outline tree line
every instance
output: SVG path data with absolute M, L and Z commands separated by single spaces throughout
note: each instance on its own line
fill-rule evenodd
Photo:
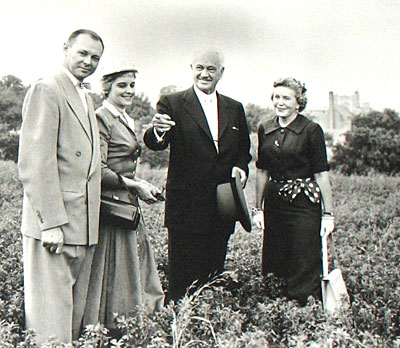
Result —
M 383 112 L 372 111 L 366 115 L 357 115 L 353 118 L 351 129 L 344 134 L 344 142 L 336 144 L 332 147 L 333 155 L 331 161 L 332 167 L 347 175 L 355 174 L 364 175 L 374 172 L 395 175 L 400 172 L 400 117 L 398 112 L 386 108 Z M 19 130 L 22 122 L 22 106 L 24 97 L 29 87 L 24 85 L 20 79 L 12 75 L 6 75 L 0 79 L 0 160 L 8 160 L 17 161 L 18 153 Z M 155 111 L 148 98 L 143 94 L 137 94 L 127 112 L 135 121 L 139 141 L 141 141 L 141 134 L 150 124 Z M 245 107 L 250 133 L 256 133 L 259 123 L 273 116 L 273 110 L 249 103 Z M 168 165 L 168 151 L 154 153 L 143 146 L 141 161 L 148 164 L 152 167 L 162 167 Z M 101 105 L 103 97 L 96 93 L 90 92 L 96 108 Z M 172 93 L 178 89 L 174 85 L 161 88 L 160 94 Z M 330 138 L 329 133 L 326 138 Z

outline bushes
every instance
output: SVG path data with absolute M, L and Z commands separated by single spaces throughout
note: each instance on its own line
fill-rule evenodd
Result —
M 13 75 L 8 75 L 0 78 L 0 160 L 10 160 L 17 161 L 18 153 L 18 140 L 19 142 L 17 131 L 20 127 L 22 120 L 21 112 L 23 100 L 28 87 L 23 86 L 22 81 Z
M 399 292 L 400 234 L 400 178 L 381 176 L 365 177 L 332 175 L 338 222 L 335 240 L 344 275 L 352 301 L 350 310 L 330 318 L 322 311 L 320 301 L 310 301 L 306 308 L 298 308 L 294 302 L 282 298 L 282 283 L 272 275 L 263 280 L 260 274 L 260 264 L 262 233 L 255 230 L 249 234 L 239 229 L 232 237 L 226 264 L 228 273 L 212 287 L 207 287 L 180 302 L 149 316 L 139 309 L 116 319 L 123 334 L 119 340 L 111 338 L 109 332 L 100 325 L 89 326 L 75 346 L 80 347 L 148 347 L 152 348 L 187 347 L 256 348 L 309 347 L 327 348 L 336 347 L 380 347 L 393 348 L 400 346 L 400 296 Z M 34 347 L 31 333 L 23 334 L 21 247 L 19 230 L 21 203 L 21 186 L 17 179 L 15 163 L 10 162 L 0 162 L 0 206 L 3 213 L 0 222 L 0 299 L 0 347 Z M 165 229 L 161 228 L 163 205 L 142 205 L 145 220 L 154 249 L 163 285 L 166 288 L 167 262 L 167 237 Z M 162 186 L 165 179 L 165 171 L 140 167 L 138 175 Z M 252 172 L 246 191 L 250 207 L 254 200 L 254 176 Z
M 16 163 L 0 161 L 0 212 L 0 277 L 0 337 L 4 339 L 0 343 L 0 347 L 15 347 L 20 340 L 20 331 L 23 324 L 23 285 L 21 236 L 19 231 L 22 197 L 22 189 L 17 177 Z
M 335 145 L 334 152 L 333 164 L 342 172 L 346 174 L 354 174 L 365 175 L 372 171 L 384 173 L 392 175 L 400 172 L 400 116 L 394 111 L 387 109 L 383 113 L 374 111 L 365 116 L 359 116 L 355 117 L 352 123 L 352 130 L 345 134 L 345 143 Z
M 161 151 L 155 151 L 148 149 L 141 141 L 142 148 L 142 152 L 139 160 L 141 164 L 146 164 L 150 166 L 152 168 L 163 168 L 168 166 L 169 160 L 169 148 L 165 150 Z
M 270 118 L 272 118 L 274 115 L 273 111 L 269 108 L 262 108 L 261 106 L 250 103 L 245 106 L 245 112 L 248 124 L 249 131 L 252 133 L 257 133 L 258 127 L 261 122 L 264 122 Z
M 15 162 L 17 162 L 18 158 L 19 136 L 17 132 L 15 131 L 3 131 L 5 132 L 0 131 L 0 160 L 11 160 Z

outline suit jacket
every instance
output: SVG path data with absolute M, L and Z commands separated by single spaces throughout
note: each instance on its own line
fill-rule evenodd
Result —
M 27 236 L 40 239 L 41 231 L 60 226 L 64 234 L 65 244 L 76 245 L 89 245 L 96 244 L 98 240 L 98 229 L 100 198 L 100 150 L 97 125 L 91 100 L 88 96 L 88 115 L 85 111 L 79 95 L 71 81 L 63 71 L 51 77 L 40 80 L 32 85 L 25 98 L 23 108 L 23 120 L 20 137 L 19 160 L 19 174 L 24 187 L 24 194 L 22 220 L 22 233 Z
M 170 144 L 170 157 L 166 189 L 165 223 L 167 227 L 180 226 L 191 228 L 202 226 L 206 229 L 218 218 L 216 208 L 216 190 L 217 184 L 230 181 L 232 166 L 241 167 L 248 175 L 248 164 L 251 160 L 248 128 L 242 104 L 230 98 L 217 93 L 218 106 L 219 152 L 216 150 L 204 112 L 193 88 L 184 91 L 160 97 L 157 107 L 159 113 L 167 114 L 177 123 L 165 136 L 162 142 L 157 142 L 153 128 L 148 129 L 144 136 L 144 142 L 151 150 L 163 150 Z
M 134 178 L 136 172 L 137 160 L 141 153 L 141 149 L 134 131 L 130 126 L 117 115 L 114 115 L 107 107 L 103 105 L 96 112 L 100 136 L 101 159 L 102 175 L 102 192 L 106 195 L 112 195 L 117 196 L 124 201 L 131 201 L 138 205 L 137 197 L 128 194 L 126 187 L 121 184 L 118 177 L 119 174 L 129 178 Z

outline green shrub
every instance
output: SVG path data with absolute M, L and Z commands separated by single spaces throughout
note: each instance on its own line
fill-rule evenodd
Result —
M 11 161 L 17 162 L 18 158 L 19 136 L 17 132 L 11 132 L 8 131 L 4 132 L 0 132 L 0 160 L 13 160 Z
M 21 236 L 19 231 L 22 196 L 22 188 L 17 176 L 16 163 L 9 161 L 0 161 L 0 212 L 0 277 L 0 337 L 5 337 L 3 342 L 0 341 L 0 346 L 9 347 L 15 347 L 20 338 L 24 315 L 23 310 L 23 283 L 22 260 L 22 249 Z
M 169 149 L 168 149 L 161 151 L 154 151 L 150 149 L 148 149 L 142 142 L 142 152 L 140 158 L 140 163 L 149 165 L 152 168 L 164 168 L 168 166 L 169 160 Z
M 354 174 L 365 175 L 371 172 L 378 172 L 392 175 L 400 172 L 400 117 L 395 111 L 387 109 L 383 113 L 374 111 L 365 116 L 360 115 L 354 118 L 352 122 L 352 129 L 345 134 L 345 143 L 335 145 L 334 150 L 334 155 L 332 163 L 338 169 L 345 174 Z

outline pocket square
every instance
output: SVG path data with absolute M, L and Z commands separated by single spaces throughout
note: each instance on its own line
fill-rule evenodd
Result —
M 238 128 L 234 126 L 233 125 L 232 129 L 238 131 L 240 129 Z

